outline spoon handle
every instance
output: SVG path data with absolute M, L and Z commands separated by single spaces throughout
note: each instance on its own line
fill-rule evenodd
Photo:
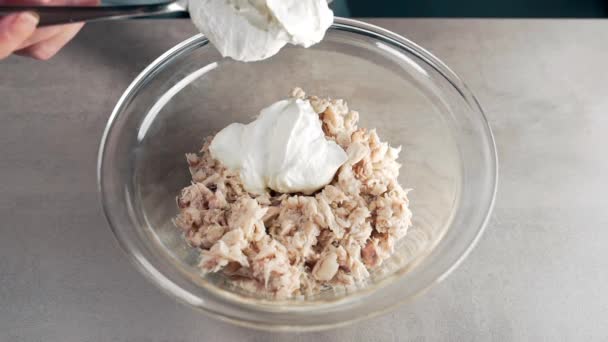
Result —
M 181 16 L 187 16 L 187 11 L 185 7 L 177 2 L 168 2 L 167 3 L 140 5 L 112 6 L 0 6 L 0 16 L 6 15 L 18 12 L 29 11 L 34 12 L 40 16 L 39 26 L 44 26 L 80 22 L 87 22 L 105 20 L 115 20 L 131 18 L 174 14 Z

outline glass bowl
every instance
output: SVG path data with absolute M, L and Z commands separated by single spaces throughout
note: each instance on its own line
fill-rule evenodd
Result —
M 117 239 L 142 273 L 172 296 L 194 307 L 223 319 L 257 328 L 293 330 L 309 330 L 327 328 L 377 314 L 413 297 L 442 279 L 462 261 L 478 239 L 486 223 L 492 207 L 496 188 L 497 162 L 493 137 L 479 105 L 462 81 L 438 59 L 409 40 L 379 27 L 353 20 L 338 18 L 321 43 L 308 49 L 288 46 L 277 55 L 263 62 L 243 63 L 221 57 L 203 35 L 197 35 L 172 48 L 147 67 L 131 84 L 119 100 L 108 122 L 99 151 L 98 180 L 104 211 Z M 172 219 L 178 212 L 175 199 L 181 188 L 189 184 L 190 178 L 184 154 L 198 151 L 205 137 L 234 122 L 251 122 L 262 107 L 285 97 L 297 85 L 311 94 L 345 99 L 361 116 L 360 127 L 377 128 L 380 138 L 395 146 L 402 145 L 400 182 L 405 187 L 414 189 L 410 194 L 413 224 L 406 237 L 397 244 L 395 254 L 380 267 L 372 271 L 368 283 L 348 291 L 325 291 L 318 295 L 298 299 L 274 300 L 234 288 L 219 275 L 203 276 L 197 267 L 198 252 L 184 241 L 181 231 L 174 227 Z

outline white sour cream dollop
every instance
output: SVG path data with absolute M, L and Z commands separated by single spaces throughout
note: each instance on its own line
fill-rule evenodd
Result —
M 245 188 L 250 193 L 261 194 L 270 189 L 283 193 L 301 192 L 309 195 L 330 183 L 339 167 L 347 160 L 347 153 L 334 142 L 326 139 L 319 118 L 307 100 L 289 99 L 277 102 L 262 110 L 258 118 L 249 124 L 234 123 L 221 130 L 213 139 L 210 146 L 211 155 L 230 169 L 239 173 Z
M 285 45 L 289 43 L 308 47 L 322 40 L 326 31 L 331 25 L 333 21 L 333 12 L 329 8 L 326 0 L 190 0 L 188 6 L 191 18 L 196 27 L 207 37 L 223 56 L 242 61 L 253 61 L 265 59 L 275 54 Z

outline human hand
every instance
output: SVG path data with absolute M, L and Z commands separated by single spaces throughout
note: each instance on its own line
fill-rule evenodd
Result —
M 38 17 L 35 13 L 29 12 L 23 12 L 0 17 L 0 59 L 3 59 L 14 53 L 18 55 L 27 56 L 41 60 L 46 60 L 52 57 L 75 36 L 84 24 L 80 23 L 51 26 L 41 28 L 37 28 L 38 21 Z M 50 6 L 55 5 L 69 5 L 78 6 L 97 5 L 99 0 L 0 0 L 0 5 L 46 5 Z

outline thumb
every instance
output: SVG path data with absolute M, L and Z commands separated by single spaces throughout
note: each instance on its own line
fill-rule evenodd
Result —
M 35 30 L 39 20 L 38 16 L 34 13 L 30 12 L 25 12 L 21 13 L 13 14 L 0 18 L 0 60 L 10 55 L 16 49 L 20 46 L 22 42 L 28 38 Z

